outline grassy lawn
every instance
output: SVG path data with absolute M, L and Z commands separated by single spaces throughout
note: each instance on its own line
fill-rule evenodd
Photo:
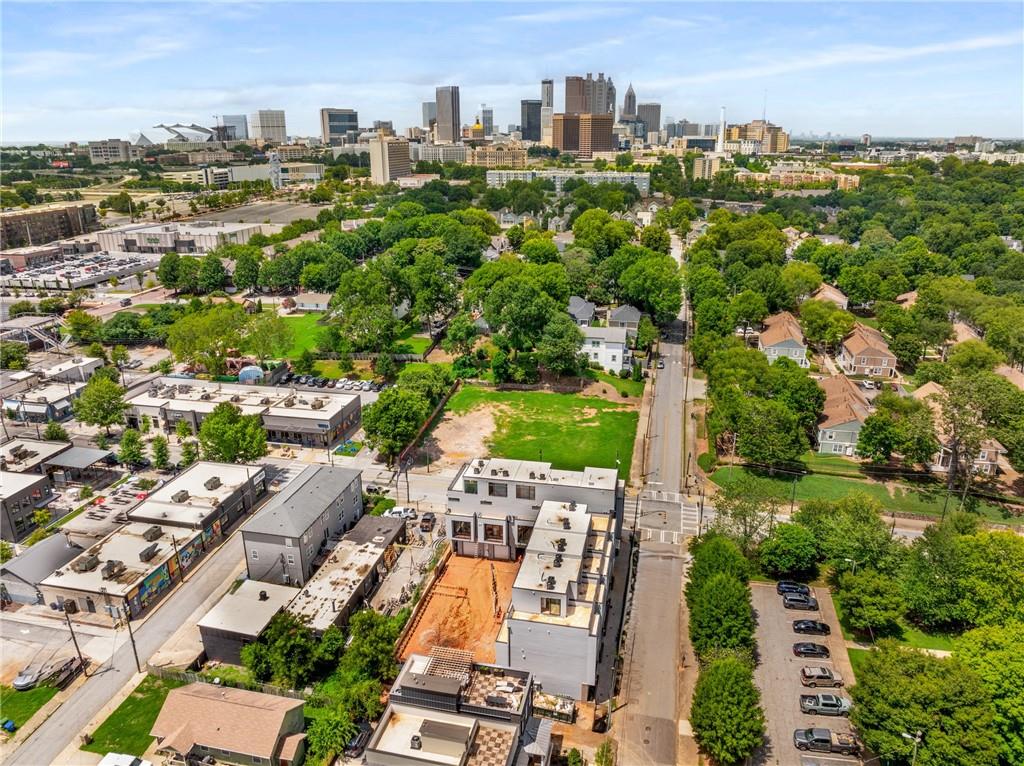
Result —
M 102 754 L 113 752 L 141 756 L 153 740 L 149 733 L 170 690 L 184 684 L 178 681 L 160 679 L 155 676 L 147 676 L 131 694 L 92 734 L 92 742 L 80 749 Z
M 450 362 L 438 362 L 434 363 L 428 362 L 408 362 L 402 365 L 402 370 L 410 369 L 413 370 L 424 371 L 432 367 L 440 367 L 451 371 L 453 364 Z
M 855 677 L 859 674 L 866 658 L 871 650 L 855 648 L 848 648 L 847 651 L 853 670 Z
M 839 455 L 823 454 L 810 450 L 802 456 L 802 461 L 808 470 L 818 472 L 827 472 L 833 474 L 840 474 L 853 477 L 862 477 L 859 462 Z
M 200 675 L 207 677 L 211 679 L 219 678 L 226 682 L 231 682 L 243 687 L 255 682 L 247 668 L 239 666 L 221 664 L 214 667 L 199 671 Z
M 479 406 L 489 405 L 495 408 L 496 429 L 489 442 L 492 455 L 513 459 L 536 460 L 549 460 L 557 469 L 580 470 L 586 466 L 612 468 L 618 456 L 620 477 L 628 476 L 639 415 L 637 410 L 595 397 L 536 391 L 499 391 L 473 386 L 466 386 L 456 393 L 447 406 L 455 414 L 465 413 Z
M 942 633 L 927 633 L 904 622 L 902 626 L 902 635 L 894 637 L 901 643 L 914 648 L 925 649 L 952 651 L 955 635 Z M 863 637 L 855 633 L 848 625 L 840 599 L 833 594 L 833 601 L 844 639 L 851 640 L 858 640 L 865 643 L 870 643 L 867 637 Z
M 292 359 L 298 357 L 305 349 L 314 349 L 322 327 L 316 323 L 324 314 L 314 312 L 305 314 L 284 317 L 284 321 L 291 327 L 294 337 L 292 347 L 283 355 L 287 358 Z
M 592 376 L 599 382 L 604 383 L 615 389 L 619 394 L 638 398 L 642 396 L 644 387 L 644 381 L 634 381 L 631 379 L 622 379 L 617 376 L 610 375 L 604 371 L 588 370 L 588 373 Z
M 890 494 L 885 485 L 876 483 L 816 474 L 797 477 L 795 498 L 797 502 L 818 499 L 833 501 L 841 499 L 855 492 L 861 492 L 877 500 L 885 510 L 936 516 L 941 516 L 944 500 L 944 495 L 930 497 L 907 486 L 895 488 L 894 493 Z M 1024 523 L 1024 517 L 1005 517 L 1001 509 L 991 503 L 983 502 L 978 506 L 981 517 L 994 522 L 1017 525 Z M 742 467 L 724 466 L 715 471 L 711 478 L 719 486 L 726 486 L 739 471 L 748 471 Z M 793 479 L 765 477 L 765 480 L 775 485 L 778 495 L 788 500 L 793 492 Z M 956 498 L 950 501 L 950 508 L 956 508 Z
M 342 372 L 339 362 L 336 360 L 321 360 L 315 363 L 315 374 L 319 376 L 331 379 L 339 379 L 343 377 L 353 380 L 372 380 L 373 376 L 372 371 L 367 368 L 354 367 L 352 371 Z
M 58 690 L 54 687 L 38 687 L 25 691 L 17 691 L 8 686 L 0 686 L 0 712 L 3 718 L 13 720 L 17 727 L 21 727 L 44 705 L 57 694 Z
M 416 333 L 416 328 L 411 326 L 405 329 L 398 337 L 396 343 L 396 353 L 402 353 L 421 354 L 425 353 L 431 344 L 431 339 L 424 335 Z

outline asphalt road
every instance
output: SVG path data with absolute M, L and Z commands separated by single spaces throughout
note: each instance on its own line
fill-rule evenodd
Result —
M 92 670 L 93 676 L 34 732 L 6 762 L 10 766 L 38 766 L 51 763 L 78 736 L 80 732 L 103 707 L 136 673 L 131 647 L 125 644 L 114 655 L 110 664 Z M 236 566 L 242 554 L 241 536 L 236 533 L 204 563 L 200 569 L 189 574 L 187 582 L 166 599 L 145 623 L 135 629 L 135 637 L 140 661 L 143 665 L 167 639 L 213 592 L 225 586 L 225 582 Z
M 783 609 L 782 600 L 772 584 L 752 583 L 753 604 L 757 623 L 757 649 L 759 662 L 755 671 L 755 682 L 761 691 L 763 707 L 767 722 L 767 739 L 765 747 L 754 759 L 756 766 L 788 766 L 801 763 L 801 756 L 792 743 L 793 731 L 798 728 L 820 727 L 846 733 L 851 731 L 848 719 L 843 717 L 815 716 L 800 713 L 799 694 L 820 691 L 837 693 L 848 697 L 847 691 L 830 689 L 816 690 L 803 687 L 799 678 L 800 668 L 806 665 L 835 668 L 847 682 L 850 674 L 845 671 L 845 647 L 839 624 L 832 624 L 831 636 L 810 636 L 793 633 L 792 622 L 797 619 L 816 619 L 831 622 L 821 611 L 811 612 Z M 811 641 L 824 644 L 830 648 L 833 658 L 829 660 L 797 658 L 792 651 L 792 645 L 797 641 Z M 857 758 L 829 755 L 827 763 L 831 766 L 860 763 Z M 817 588 L 817 598 L 828 598 L 827 593 Z M 811 754 L 810 761 L 821 754 Z

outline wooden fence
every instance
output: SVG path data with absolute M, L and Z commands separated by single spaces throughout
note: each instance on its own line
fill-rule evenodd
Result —
M 180 681 L 186 683 L 202 683 L 249 690 L 277 696 L 287 697 L 295 699 L 306 700 L 308 696 L 306 692 L 286 689 L 272 685 L 255 682 L 246 684 L 232 679 L 220 678 L 220 684 L 215 684 L 213 678 L 193 671 L 181 671 L 153 666 L 147 663 L 146 667 L 147 672 L 160 678 Z

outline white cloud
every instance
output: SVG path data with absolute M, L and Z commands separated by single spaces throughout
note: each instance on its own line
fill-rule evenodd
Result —
M 626 11 L 620 8 L 604 6 L 586 5 L 582 4 L 567 6 L 540 11 L 499 17 L 498 21 L 521 23 L 556 23 L 614 17 L 623 15 Z

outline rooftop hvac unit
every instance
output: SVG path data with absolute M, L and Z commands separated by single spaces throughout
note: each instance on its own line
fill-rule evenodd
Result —
M 324 401 L 320 399 L 315 399 L 311 405 L 311 409 L 316 410 L 322 409 L 324 406 Z
M 478 459 L 477 463 L 478 467 L 482 468 L 484 466 L 485 462 L 483 459 Z
M 557 551 L 561 552 L 565 551 L 567 546 L 567 542 L 566 538 L 559 538 L 556 542 L 556 547 Z
M 544 473 L 542 472 L 540 473 L 539 474 L 539 479 L 542 481 L 546 479 L 546 477 Z
M 259 593 L 259 600 L 262 601 L 267 601 L 269 598 L 267 591 L 263 590 L 262 589 Z
M 490 475 L 493 476 L 497 476 L 498 472 L 497 469 L 492 468 L 490 471 Z
M 98 556 L 94 554 L 90 554 L 76 560 L 72 565 L 73 570 L 80 573 L 92 571 L 99 565 L 100 561 Z
M 554 590 L 556 581 L 556 579 L 553 575 L 546 578 L 546 588 L 549 590 Z
M 561 568 L 563 562 L 563 558 L 561 554 L 556 554 L 554 558 L 554 567 Z
M 422 742 L 421 738 L 419 734 L 412 734 L 410 744 L 410 749 L 417 750 L 422 750 Z
M 240 395 L 236 394 L 230 397 L 230 401 L 233 402 L 240 402 L 242 398 Z
M 569 502 L 569 509 L 571 512 L 575 512 L 577 510 L 577 506 L 575 501 L 574 500 Z
M 221 486 L 221 482 L 219 477 L 214 476 L 207 479 L 204 483 L 204 487 L 208 490 L 215 490 Z
M 474 466 L 472 469 L 472 473 L 475 475 L 479 475 L 481 471 L 481 470 L 478 466 Z
M 285 399 L 282 403 L 283 406 L 289 408 L 295 405 L 295 399 L 291 397 Z
M 534 479 L 536 478 L 536 474 L 534 471 L 530 471 L 529 473 L 529 477 L 530 479 Z
M 189 496 L 189 493 L 187 489 L 181 489 L 174 493 L 171 498 L 173 502 L 178 503 L 182 503 L 188 500 Z
M 145 541 L 152 542 L 160 538 L 162 534 L 162 528 L 157 525 L 152 525 L 142 534 Z
M 567 517 L 563 519 L 563 529 L 567 530 L 571 530 L 571 523 L 570 519 Z
M 111 580 L 126 570 L 126 568 L 123 562 L 119 560 L 107 560 L 101 569 L 101 575 L 103 580 Z
M 139 552 L 139 559 L 143 562 L 147 562 L 154 558 L 157 553 L 159 547 L 159 543 L 154 543 Z
M 503 469 L 502 472 L 503 477 L 509 477 L 509 472 L 507 469 Z

